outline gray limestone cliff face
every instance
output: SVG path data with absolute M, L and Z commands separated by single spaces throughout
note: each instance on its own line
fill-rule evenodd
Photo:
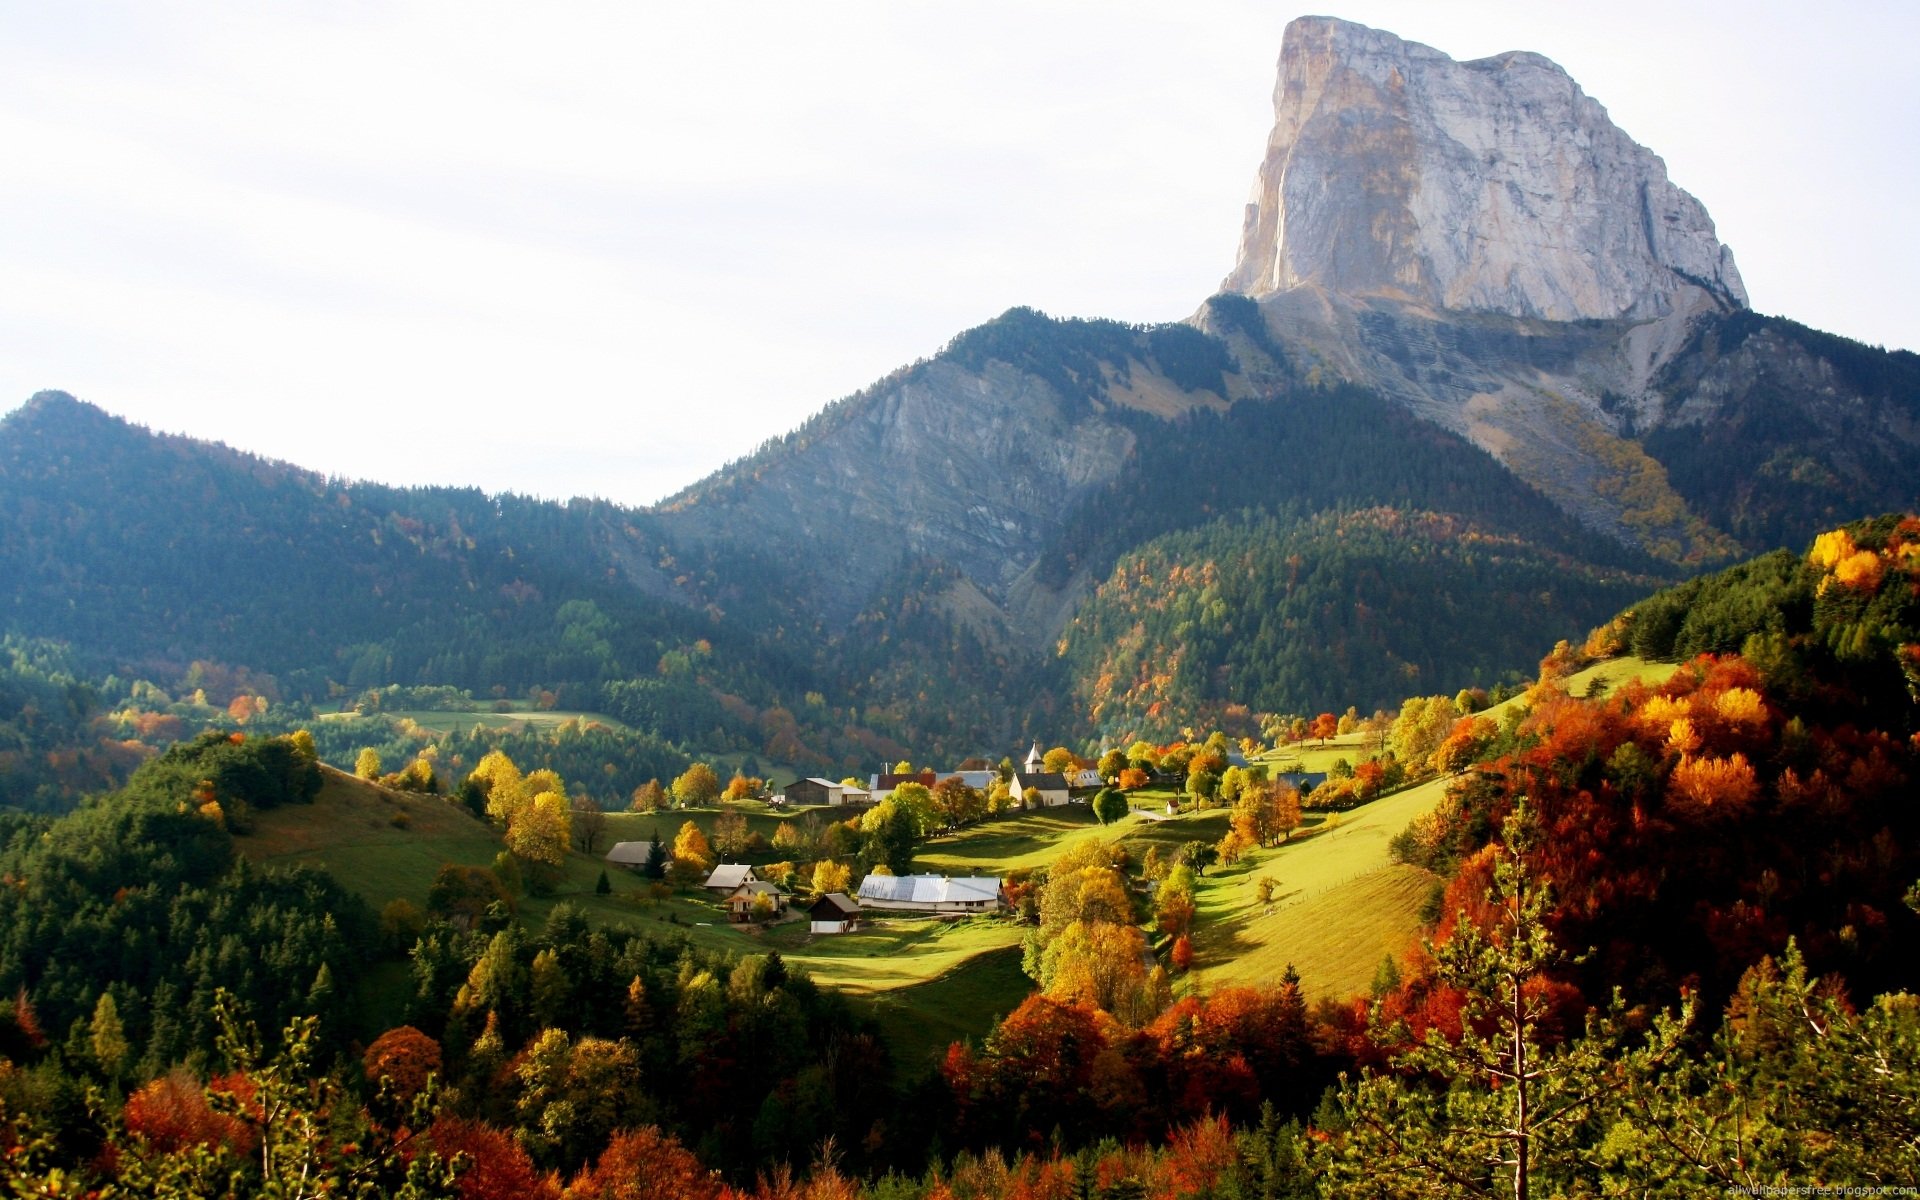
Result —
M 1624 134 L 1558 65 L 1537 54 L 1517 52 L 1465 63 L 1383 31 L 1323 16 L 1291 22 L 1284 37 L 1275 96 L 1275 124 L 1245 217 L 1238 262 L 1222 289 L 1258 297 L 1310 285 L 1336 295 L 1554 320 L 1658 318 L 1686 304 L 1682 292 L 1704 292 L 1723 308 L 1745 308 L 1748 300 L 1737 270 L 1700 201 L 1670 182 L 1662 159 Z

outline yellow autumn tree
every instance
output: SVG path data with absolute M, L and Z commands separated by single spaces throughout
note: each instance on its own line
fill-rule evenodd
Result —
M 538 794 L 528 803 L 518 808 L 509 822 L 505 837 L 506 846 L 517 858 L 557 868 L 564 862 L 572 837 L 570 808 L 565 795 L 547 790 Z
M 487 816 L 505 825 L 526 798 L 522 773 L 504 752 L 495 750 L 484 756 L 468 776 L 468 781 L 480 787 L 487 797 L 486 806 Z
M 684 806 L 696 806 L 710 804 L 719 796 L 721 788 L 716 774 L 708 764 L 697 761 L 673 781 L 671 788 L 675 801 Z
M 1715 711 L 1727 722 L 1734 725 L 1756 725 L 1764 722 L 1766 718 L 1766 709 L 1763 699 L 1756 690 L 1743 687 L 1734 687 L 1722 692 L 1714 701 Z
M 1144 933 L 1134 925 L 1133 904 L 1120 871 L 1114 865 L 1114 848 L 1098 841 L 1071 847 L 1050 866 L 1048 881 L 1040 895 L 1040 928 L 1029 938 L 1024 966 L 1050 996 L 1094 1004 L 1131 1026 L 1149 1019 L 1166 1001 L 1164 972 L 1149 968 Z
M 1668 728 L 1668 747 L 1684 756 L 1692 753 L 1700 748 L 1702 740 L 1691 719 L 1687 717 L 1680 717 L 1673 720 Z
M 1841 562 L 1855 555 L 1859 551 L 1846 529 L 1837 529 L 1817 535 L 1809 556 L 1811 563 L 1830 572 Z
M 1156 966 L 1149 970 L 1145 936 L 1139 927 L 1102 922 L 1073 922 L 1066 927 L 1051 948 L 1056 967 L 1047 994 L 1054 999 L 1088 1005 L 1110 1013 L 1125 1025 L 1136 1028 L 1146 1023 L 1165 1005 L 1169 997 L 1164 972 Z
M 836 862 L 830 859 L 823 859 L 816 864 L 812 877 L 811 887 L 815 893 L 823 895 L 833 892 L 846 892 L 851 883 L 851 869 L 848 865 Z
M 711 870 L 715 861 L 712 849 L 705 835 L 693 821 L 689 820 L 683 824 L 675 839 L 672 856 L 676 861 L 686 863 L 705 871 Z

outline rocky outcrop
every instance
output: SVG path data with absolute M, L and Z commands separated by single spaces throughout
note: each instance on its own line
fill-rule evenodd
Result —
M 1689 303 L 1682 293 L 1705 293 L 1718 308 L 1745 308 L 1747 299 L 1730 251 L 1720 244 L 1703 205 L 1668 180 L 1663 160 L 1624 134 L 1560 67 L 1536 53 L 1515 52 L 1466 63 L 1385 32 L 1323 16 L 1294 20 L 1285 33 L 1275 96 L 1276 120 L 1245 218 L 1238 262 L 1223 289 L 1258 296 L 1310 286 L 1347 298 L 1382 298 L 1453 310 L 1475 310 L 1555 320 L 1659 318 Z

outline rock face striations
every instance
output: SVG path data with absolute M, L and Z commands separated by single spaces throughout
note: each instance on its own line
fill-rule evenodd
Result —
M 1246 214 L 1238 261 L 1222 288 L 1256 297 L 1310 285 L 1347 298 L 1387 298 L 1453 310 L 1477 310 L 1558 321 L 1658 317 L 1688 304 L 1678 293 L 1703 290 L 1722 308 L 1746 308 L 1746 295 L 1732 257 L 1699 201 L 1669 181 L 1663 160 L 1624 134 L 1559 66 L 1539 55 L 1520 51 L 1465 63 L 1385 32 L 1324 16 L 1294 20 L 1285 33 L 1275 96 L 1275 124 Z

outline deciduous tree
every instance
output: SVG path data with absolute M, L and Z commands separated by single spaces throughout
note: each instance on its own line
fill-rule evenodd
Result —
M 572 832 L 579 849 L 586 854 L 594 854 L 607 826 L 607 817 L 600 804 L 590 796 L 582 795 L 572 798 L 570 803 Z
M 811 877 L 811 886 L 814 892 L 822 895 L 835 892 L 845 893 L 851 882 L 851 867 L 828 859 L 822 859 L 816 864 Z
M 666 792 L 658 779 L 653 778 L 635 788 L 630 798 L 630 811 L 645 813 L 656 811 L 665 806 Z
M 695 762 L 672 782 L 672 793 L 676 802 L 683 806 L 704 806 L 712 803 L 720 795 L 720 786 L 717 776 L 707 763 Z
M 519 810 L 510 821 L 505 836 L 507 848 L 519 859 L 556 869 L 564 863 L 572 838 L 572 814 L 566 796 L 555 792 L 542 792 L 533 798 L 532 802 Z
M 678 832 L 674 843 L 672 857 L 676 863 L 685 863 L 704 872 L 711 871 L 716 860 L 712 849 L 705 834 L 693 820 L 687 820 Z

